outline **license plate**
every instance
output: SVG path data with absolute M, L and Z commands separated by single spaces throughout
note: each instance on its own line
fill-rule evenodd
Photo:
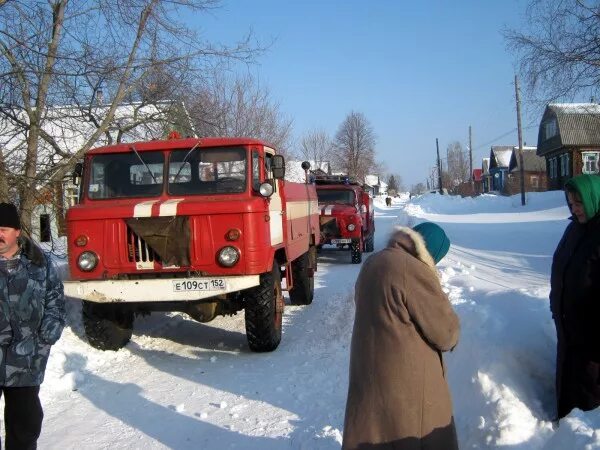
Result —
M 331 239 L 331 244 L 349 244 L 351 243 L 351 239 Z
M 173 280 L 173 291 L 177 292 L 198 291 L 212 291 L 225 290 L 227 286 L 225 279 L 219 278 L 214 278 L 210 279 L 191 279 Z

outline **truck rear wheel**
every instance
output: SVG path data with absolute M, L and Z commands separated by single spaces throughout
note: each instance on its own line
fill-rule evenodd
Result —
M 367 239 L 365 241 L 365 252 L 373 252 L 374 250 L 374 233 L 371 233 Z
M 360 240 L 352 240 L 352 242 L 350 246 L 351 256 L 351 260 L 353 264 L 357 264 L 361 263 L 362 259 L 362 250 Z
M 249 289 L 245 295 L 245 319 L 246 333 L 249 346 L 252 351 L 259 352 L 267 352 L 275 350 L 278 346 L 281 340 L 282 326 L 282 319 L 284 306 L 284 302 L 281 287 L 281 276 L 279 266 L 275 261 L 272 271 L 261 275 L 260 278 L 260 285 L 253 288 Z
M 82 316 L 85 333 L 89 343 L 93 347 L 102 350 L 118 350 L 126 345 L 131 340 L 134 319 L 133 312 L 117 306 L 109 304 L 99 304 L 93 302 L 83 301 L 82 312 Z
M 314 295 L 314 272 L 312 273 L 310 266 L 310 249 L 306 253 L 302 255 L 294 261 L 291 264 L 293 279 L 293 288 L 289 291 L 291 303 L 295 305 L 307 305 L 312 303 Z

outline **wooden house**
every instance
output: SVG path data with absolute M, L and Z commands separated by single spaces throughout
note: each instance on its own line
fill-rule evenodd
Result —
M 513 146 L 492 146 L 490 153 L 489 173 L 490 181 L 489 191 L 504 192 L 508 177 L 510 160 L 513 150 Z
M 547 190 L 546 160 L 536 154 L 536 147 L 524 147 L 523 152 L 524 186 L 525 192 L 538 192 Z M 505 193 L 509 195 L 518 194 L 521 190 L 520 184 L 521 176 L 519 151 L 518 147 L 514 146 L 509 165 L 508 183 L 505 184 Z
M 549 103 L 546 108 L 539 126 L 538 136 L 537 155 L 545 158 L 548 178 L 548 189 L 554 190 L 563 188 L 567 180 L 574 176 L 584 173 L 599 174 L 600 144 L 600 105 L 595 103 Z

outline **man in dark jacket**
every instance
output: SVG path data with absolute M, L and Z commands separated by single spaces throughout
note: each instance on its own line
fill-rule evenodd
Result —
M 0 203 L 0 393 L 4 395 L 5 405 L 6 449 L 35 449 L 41 430 L 43 413 L 39 398 L 39 393 L 51 347 L 60 337 L 65 321 L 63 286 L 50 260 L 33 241 L 21 235 L 21 225 L 16 207 L 9 203 Z
M 566 416 L 574 407 L 586 411 L 593 409 L 600 405 L 600 327 L 597 323 L 600 319 L 600 177 L 593 175 L 580 175 L 570 180 L 565 187 L 567 199 L 572 215 L 571 220 L 554 254 L 551 275 L 550 305 L 557 332 L 557 360 L 556 375 L 557 409 L 559 419 Z

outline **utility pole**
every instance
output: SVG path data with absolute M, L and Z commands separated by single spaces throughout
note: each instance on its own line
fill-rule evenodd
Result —
M 443 195 L 442 179 L 442 175 L 441 162 L 439 152 L 439 147 L 438 138 L 436 138 L 437 159 L 438 177 L 438 183 L 439 193 Z
M 473 177 L 473 170 L 472 149 L 472 129 L 470 125 L 469 128 L 469 159 L 470 175 L 469 179 L 471 184 L 472 189 L 473 187 L 474 180 Z
M 525 189 L 524 168 L 523 145 L 522 137 L 521 114 L 521 105 L 519 88 L 517 75 L 515 75 L 515 86 L 516 102 L 517 114 L 518 136 L 519 153 L 520 175 L 520 180 L 521 202 L 522 206 L 526 205 L 525 196 Z

